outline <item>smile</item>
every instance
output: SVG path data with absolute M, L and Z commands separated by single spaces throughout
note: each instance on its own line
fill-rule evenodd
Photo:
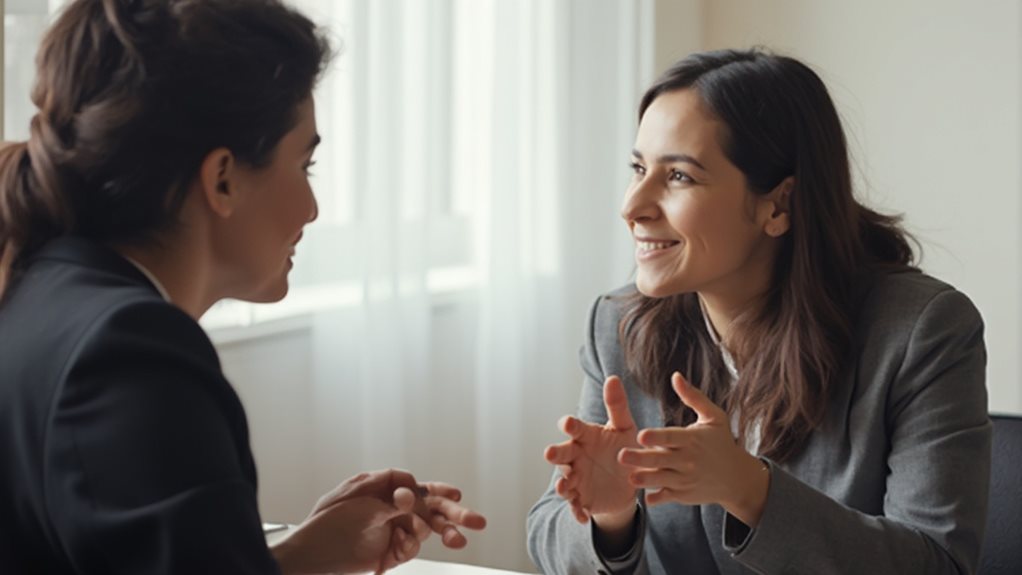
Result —
M 666 249 L 678 244 L 680 242 L 674 241 L 638 241 L 637 244 L 639 251 L 646 252 Z

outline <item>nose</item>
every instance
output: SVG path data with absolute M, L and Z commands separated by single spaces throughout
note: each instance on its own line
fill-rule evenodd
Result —
M 313 192 L 311 195 L 311 210 L 309 219 L 307 220 L 309 224 L 310 223 L 316 220 L 318 216 L 318 203 L 316 197 Z
M 619 215 L 628 223 L 655 219 L 660 213 L 655 186 L 652 182 L 653 178 L 647 176 L 642 179 L 633 182 L 626 192 L 624 202 Z

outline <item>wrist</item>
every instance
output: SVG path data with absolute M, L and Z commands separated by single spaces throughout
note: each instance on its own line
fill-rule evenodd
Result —
M 605 556 L 614 557 L 622 555 L 628 551 L 634 544 L 636 536 L 636 529 L 638 508 L 634 505 L 625 511 L 609 513 L 597 514 L 592 515 L 594 541 L 595 545 Z
M 297 546 L 290 536 L 280 539 L 269 546 L 269 550 L 276 561 L 283 575 L 291 575 L 299 573 L 297 566 L 293 563 L 296 556 Z
M 755 528 L 758 524 L 766 503 L 770 479 L 769 467 L 763 461 L 756 457 L 746 453 L 744 455 L 746 459 L 741 469 L 741 473 L 736 474 L 738 481 L 729 502 L 722 502 L 725 509 L 732 515 L 751 528 Z

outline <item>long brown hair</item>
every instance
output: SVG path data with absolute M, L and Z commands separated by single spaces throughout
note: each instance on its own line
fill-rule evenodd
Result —
M 189 184 L 207 153 L 222 146 L 231 150 L 238 161 L 256 168 L 267 165 L 279 140 L 296 124 L 298 105 L 308 97 L 331 55 L 327 40 L 308 19 L 276 0 L 75 0 L 69 4 L 45 35 L 37 56 L 37 75 L 31 99 L 39 111 L 31 120 L 30 140 L 0 148 L 0 298 L 31 254 L 56 235 L 74 234 L 105 242 L 139 242 L 152 240 L 155 233 L 174 224 Z
M 846 143 L 837 112 L 821 79 L 809 68 L 795 59 L 762 52 L 725 50 L 693 54 L 668 69 L 641 98 L 639 119 L 659 94 L 693 88 L 710 111 L 728 128 L 722 140 L 724 153 L 746 176 L 751 193 L 767 194 L 789 176 L 795 177 L 790 209 L 791 229 L 783 238 L 773 272 L 772 286 L 755 307 L 735 318 L 726 346 L 735 358 L 741 376 L 733 386 L 719 350 L 708 333 L 697 293 L 688 293 L 654 299 L 638 293 L 627 298 L 620 329 L 626 361 L 641 388 L 660 400 L 667 424 L 686 424 L 696 419 L 692 410 L 682 405 L 669 385 L 670 374 L 677 370 L 730 413 L 739 412 L 739 437 L 746 437 L 757 422 L 760 426 L 760 454 L 782 461 L 794 455 L 825 414 L 827 400 L 839 372 L 849 357 L 854 322 L 867 277 L 880 268 L 910 268 L 915 256 L 898 217 L 882 215 L 863 206 L 854 199 Z

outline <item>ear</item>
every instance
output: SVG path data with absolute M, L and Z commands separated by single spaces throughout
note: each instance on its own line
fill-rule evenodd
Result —
M 777 238 L 785 234 L 790 228 L 790 203 L 795 181 L 793 176 L 788 176 L 766 195 L 761 197 L 760 210 L 761 220 L 764 232 L 771 237 Z
M 206 155 L 200 166 L 198 178 L 203 198 L 210 210 L 219 216 L 225 218 L 229 217 L 234 211 L 239 202 L 239 196 L 237 182 L 237 165 L 233 154 L 229 149 L 221 147 L 213 150 Z

